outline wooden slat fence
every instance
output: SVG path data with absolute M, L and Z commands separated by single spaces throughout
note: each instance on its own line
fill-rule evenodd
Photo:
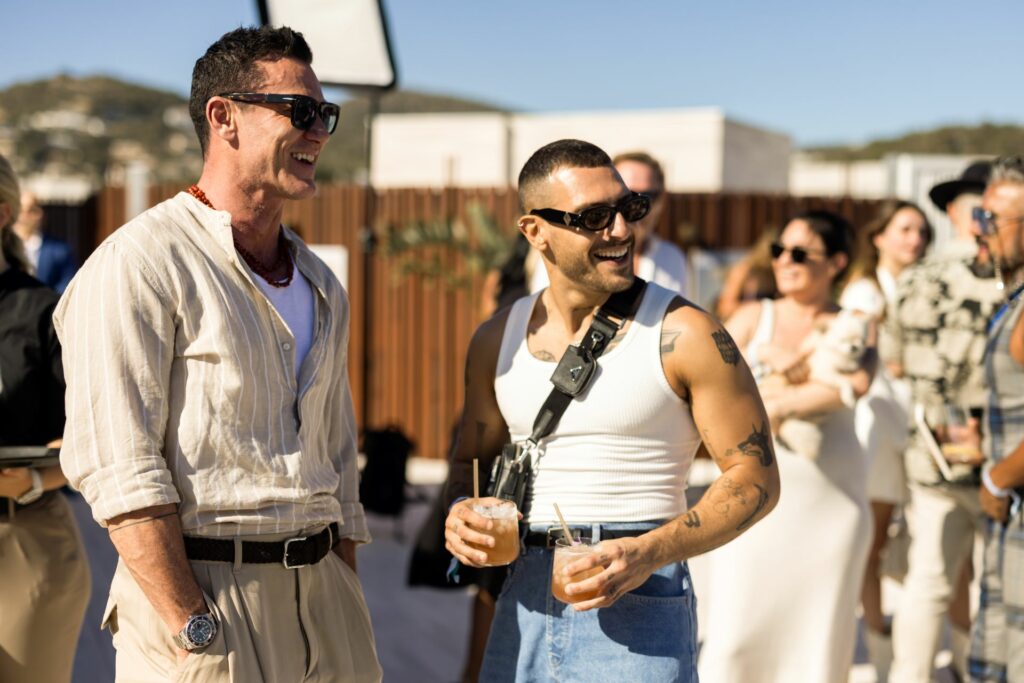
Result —
M 372 197 L 377 248 L 365 259 L 362 235 L 367 197 L 364 187 L 347 185 L 323 185 L 314 198 L 287 205 L 283 222 L 296 229 L 308 243 L 344 245 L 349 253 L 348 288 L 351 303 L 350 378 L 359 424 L 366 429 L 395 424 L 416 442 L 418 455 L 444 458 L 463 397 L 463 366 L 470 339 L 481 318 L 483 273 L 474 269 L 460 249 L 428 245 L 405 254 L 385 254 L 389 234 L 417 223 L 455 221 L 468 225 L 468 208 L 476 202 L 511 239 L 518 210 L 516 192 L 511 189 L 395 189 L 375 192 Z M 836 210 L 861 226 L 877 211 L 877 201 L 745 194 L 677 194 L 669 196 L 669 204 L 658 230 L 661 235 L 680 243 L 697 235 L 704 246 L 713 249 L 748 247 L 766 228 L 781 227 L 788 216 L 808 207 Z M 120 187 L 107 187 L 80 207 L 47 206 L 49 230 L 73 243 L 82 258 L 125 221 L 125 190 Z M 425 274 L 403 274 L 403 264 L 411 257 L 438 266 L 442 277 Z M 183 189 L 183 185 L 151 186 L 149 199 L 153 205 Z M 466 280 L 466 286 L 452 286 L 447 278 Z

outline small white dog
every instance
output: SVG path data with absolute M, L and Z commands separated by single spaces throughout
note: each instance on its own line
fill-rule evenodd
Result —
M 807 353 L 806 360 L 809 370 L 807 381 L 817 382 L 837 389 L 844 404 L 852 408 L 857 400 L 847 375 L 857 370 L 866 349 L 868 328 L 866 320 L 850 312 L 842 311 L 823 329 L 817 329 L 806 338 L 802 346 Z M 820 450 L 822 436 L 819 424 L 821 418 L 807 417 L 801 418 L 786 418 L 776 431 L 776 436 L 781 443 L 793 451 L 811 459 L 816 458 Z M 781 373 L 774 373 L 761 381 L 762 393 L 775 394 L 792 385 Z

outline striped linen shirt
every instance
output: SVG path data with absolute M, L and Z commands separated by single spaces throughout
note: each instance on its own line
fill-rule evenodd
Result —
M 177 503 L 185 534 L 216 537 L 292 532 L 338 521 L 344 537 L 363 542 L 370 540 L 358 494 L 355 418 L 348 380 L 349 303 L 345 291 L 328 269 L 292 232 L 285 231 L 296 267 L 309 280 L 315 299 L 313 344 L 297 374 L 294 362 L 295 338 L 234 249 L 230 214 L 210 209 L 184 191 L 135 218 L 108 238 L 88 260 L 61 299 L 53 318 L 64 351 L 67 419 L 60 462 L 71 484 L 82 492 L 100 525 L 118 515 L 150 506 Z

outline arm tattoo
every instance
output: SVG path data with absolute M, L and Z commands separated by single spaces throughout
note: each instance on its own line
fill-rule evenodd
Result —
M 752 425 L 753 430 L 747 438 L 738 445 L 737 449 L 726 449 L 725 458 L 736 454 L 738 449 L 740 454 L 757 458 L 763 467 L 769 467 L 773 462 L 773 447 L 771 438 L 770 427 L 763 421 L 760 429 Z
M 737 528 L 738 531 L 742 531 L 748 528 L 754 523 L 761 512 L 767 504 L 769 496 L 766 490 L 758 484 L 752 484 L 758 491 L 758 499 L 753 511 L 750 514 Z
M 730 365 L 737 365 L 740 359 L 740 353 L 737 346 L 732 338 L 726 330 L 723 328 L 711 333 L 711 335 L 724 362 Z
M 556 362 L 557 358 L 553 354 L 548 351 L 544 350 L 539 350 L 534 354 L 536 358 L 543 361 Z
M 722 475 L 712 486 L 708 493 L 710 502 L 714 511 L 722 515 L 727 515 L 731 507 L 730 500 L 734 499 L 741 505 L 746 506 L 746 499 L 743 493 L 743 487 L 735 482 L 727 475 Z
M 666 354 L 671 353 L 675 348 L 675 344 L 681 333 L 679 329 L 663 328 L 661 335 L 661 353 Z
M 689 528 L 697 528 L 701 526 L 701 522 L 699 514 L 695 511 L 689 511 L 686 516 L 684 522 L 685 526 Z

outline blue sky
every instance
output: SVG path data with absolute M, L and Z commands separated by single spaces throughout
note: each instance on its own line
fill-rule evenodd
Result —
M 401 86 L 476 98 L 520 110 L 541 111 L 718 106 L 735 118 L 790 134 L 799 145 L 859 141 L 949 123 L 1024 122 L 1024 48 L 1024 2 L 999 0 L 978 4 L 940 0 L 853 0 L 692 1 L 684 0 L 514 0 L 385 0 Z M 223 32 L 258 20 L 255 0 L 192 0 L 127 2 L 123 0 L 8 0 L 4 9 L 5 59 L 0 60 L 0 87 L 63 72 L 79 75 L 103 73 L 187 94 L 193 61 Z

